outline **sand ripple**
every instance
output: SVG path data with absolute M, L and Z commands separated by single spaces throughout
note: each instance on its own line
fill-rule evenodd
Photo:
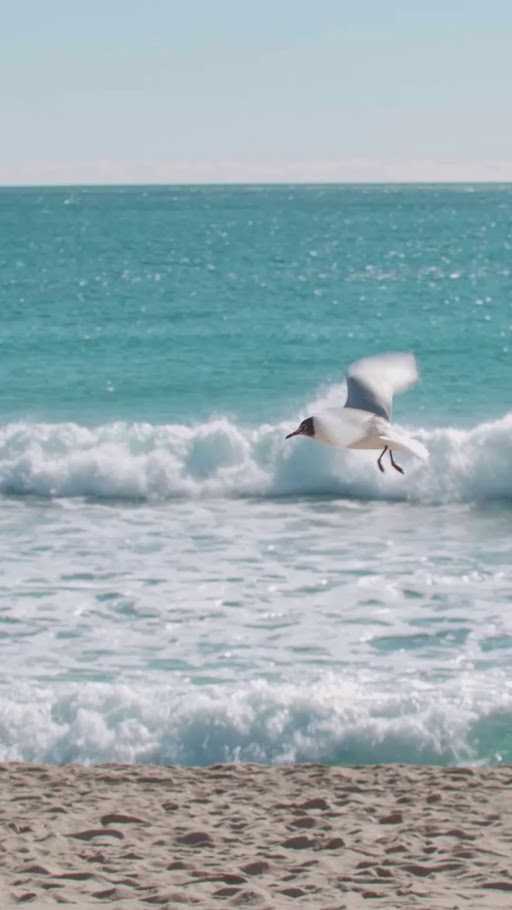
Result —
M 271 767 L 252 765 L 219 765 L 204 769 L 127 766 L 49 766 L 16 763 L 0 765 L 0 884 L 3 908 L 32 904 L 36 908 L 70 904 L 85 909 L 110 905 L 125 910 L 156 907 L 167 909 L 190 905 L 202 908 L 253 907 L 262 910 L 305 907 L 317 910 L 352 910 L 373 905 L 392 909 L 422 907 L 446 910 L 468 907 L 510 908 L 512 885 L 510 854 L 512 839 L 512 767 L 477 769 L 418 766 L 374 766 L 345 769 L 312 765 Z

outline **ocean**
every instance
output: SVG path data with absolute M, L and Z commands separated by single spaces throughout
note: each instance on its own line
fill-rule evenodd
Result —
M 490 764 L 512 761 L 512 185 L 396 186 L 282 186 L 0 188 L 0 760 L 195 764 L 235 761 L 268 762 Z M 428 464 L 401 455 L 405 475 L 378 472 L 375 452 L 334 450 L 304 438 L 284 439 L 306 415 L 344 403 L 344 371 L 355 359 L 384 351 L 414 351 L 422 382 L 394 400 L 394 419 L 431 451 Z

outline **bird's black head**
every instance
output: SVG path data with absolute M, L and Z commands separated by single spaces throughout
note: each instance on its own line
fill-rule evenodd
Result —
M 297 429 L 291 433 L 286 436 L 286 439 L 299 435 L 303 435 L 311 437 L 315 436 L 314 417 L 308 417 L 302 421 Z

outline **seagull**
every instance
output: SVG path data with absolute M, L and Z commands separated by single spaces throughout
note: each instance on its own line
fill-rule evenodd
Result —
M 347 399 L 343 410 L 332 410 L 304 419 L 296 430 L 287 435 L 286 439 L 300 435 L 310 437 L 331 445 L 354 449 L 382 449 L 377 460 L 378 469 L 384 474 L 383 457 L 388 452 L 392 468 L 404 475 L 404 470 L 393 458 L 393 450 L 408 452 L 422 460 L 427 460 L 429 456 L 428 450 L 422 444 L 391 424 L 391 416 L 393 395 L 406 389 L 416 383 L 419 377 L 416 360 L 412 353 L 385 353 L 358 360 L 349 367 L 346 377 Z

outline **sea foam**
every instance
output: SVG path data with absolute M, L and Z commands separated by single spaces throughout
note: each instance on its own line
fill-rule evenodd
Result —
M 0 701 L 0 760 L 24 760 L 57 763 L 110 761 L 164 764 L 200 765 L 228 761 L 258 761 L 272 763 L 315 761 L 345 764 L 390 761 L 443 764 L 510 761 L 512 757 L 511 719 L 512 695 L 509 684 L 498 670 L 481 679 L 469 676 L 434 686 L 411 679 L 387 692 L 385 681 L 366 672 L 360 678 L 327 676 L 308 688 L 294 683 L 272 684 L 259 679 L 234 689 L 216 686 L 179 693 L 171 686 L 87 684 L 63 684 L 56 688 L 29 686 L 2 690 Z
M 350 498 L 403 500 L 436 503 L 482 500 L 509 500 L 512 496 L 512 412 L 495 421 L 480 424 L 471 429 L 444 428 L 406 428 L 431 451 L 428 464 L 401 455 L 406 474 L 402 478 L 388 467 L 385 476 L 378 473 L 375 463 L 377 453 L 334 449 L 307 439 L 284 440 L 287 433 L 295 421 L 249 427 L 225 418 L 216 418 L 197 425 L 133 423 L 118 422 L 90 428 L 73 423 L 9 423 L 0 428 L 0 491 L 6 494 L 30 494 L 46 497 L 80 497 L 164 500 L 180 497 L 227 497 L 303 495 L 326 495 Z M 331 404 L 329 394 L 322 404 Z

